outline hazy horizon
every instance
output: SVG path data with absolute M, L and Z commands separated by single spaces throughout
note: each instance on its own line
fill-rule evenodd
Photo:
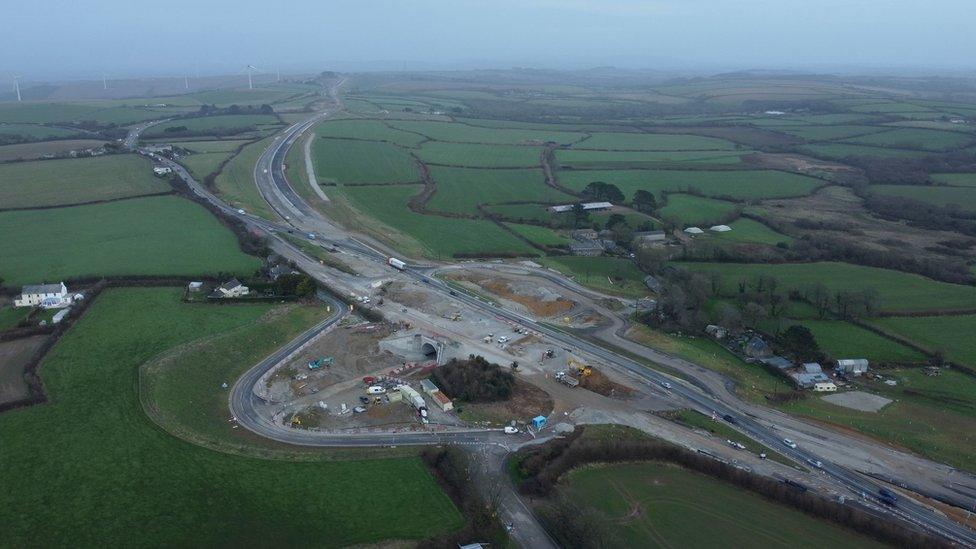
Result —
M 463 0 L 452 2 L 421 0 L 407 5 L 389 0 L 360 2 L 341 0 L 327 4 L 301 0 L 273 10 L 253 1 L 196 3 L 180 0 L 152 7 L 105 0 L 80 4 L 66 2 L 23 4 L 7 16 L 5 47 L 0 52 L 0 69 L 5 79 L 15 73 L 33 81 L 57 79 L 96 79 L 104 72 L 115 78 L 155 75 L 235 74 L 251 63 L 268 72 L 403 70 L 441 70 L 522 66 L 568 69 L 607 65 L 628 68 L 697 71 L 776 69 L 810 71 L 873 71 L 972 72 L 976 65 L 969 52 L 976 50 L 976 38 L 967 28 L 969 7 L 961 0 L 935 0 L 922 9 L 905 0 L 822 0 L 814 3 L 797 0 L 616 0 L 601 2 L 590 0 Z

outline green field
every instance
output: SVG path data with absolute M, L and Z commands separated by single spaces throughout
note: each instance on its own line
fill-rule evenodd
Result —
M 424 144 L 417 153 L 421 160 L 428 163 L 452 166 L 503 168 L 538 167 L 541 163 L 542 147 L 510 145 L 485 145 L 432 141 Z
M 665 547 L 702 548 L 725 547 L 838 548 L 882 547 L 870 539 L 718 480 L 674 465 L 657 462 L 647 462 L 583 468 L 570 473 L 560 482 L 563 493 L 581 506 L 598 510 L 610 529 L 619 534 L 619 547 Z
M 972 211 L 976 210 L 976 187 L 954 186 L 937 185 L 933 186 L 907 185 L 872 185 L 868 188 L 874 192 L 885 195 L 914 199 L 941 207 L 952 206 L 957 207 L 962 210 Z
M 409 147 L 415 147 L 427 139 L 421 135 L 391 128 L 384 122 L 376 120 L 334 120 L 324 122 L 316 127 L 315 132 L 317 136 L 353 139 L 360 139 L 378 141 L 386 141 L 396 144 Z
M 734 150 L 737 146 L 732 142 L 721 139 L 692 135 L 670 134 L 649 134 L 621 133 L 592 133 L 588 138 L 573 145 L 573 149 L 588 149 L 634 151 L 646 150 L 671 151 L 689 150 L 693 151 L 710 150 Z
M 162 118 L 166 117 L 166 112 L 137 108 L 113 106 L 110 101 L 103 105 L 99 103 L 38 103 L 30 102 L 18 103 L 0 103 L 0 123 L 17 123 L 38 124 L 69 123 L 92 121 L 102 124 L 113 124 L 124 125 L 142 121 Z
M 241 457 L 198 447 L 166 434 L 145 416 L 137 386 L 139 366 L 165 350 L 205 337 L 245 328 L 269 312 L 269 305 L 206 306 L 180 304 L 178 289 L 145 288 L 106 291 L 48 355 L 40 370 L 50 403 L 0 415 L 0 437 L 5 442 L 0 464 L 4 471 L 4 490 L 0 491 L 0 526 L 6 543 L 16 546 L 173 546 L 189 543 L 207 545 L 252 544 L 257 540 L 275 540 L 274 544 L 313 544 L 332 547 L 394 539 L 416 539 L 461 526 L 461 517 L 417 459 L 294 462 Z M 383 498 L 348 497 L 352 494 L 383 492 Z M 329 520 L 308 520 L 311 515 Z M 211 389 L 220 395 L 216 382 Z
M 216 191 L 226 202 L 235 208 L 243 209 L 250 213 L 260 216 L 266 219 L 277 220 L 278 217 L 261 195 L 254 178 L 254 169 L 261 154 L 268 146 L 272 139 L 270 137 L 248 145 L 238 154 L 228 162 L 215 180 Z
M 194 118 L 177 119 L 152 126 L 143 133 L 145 138 L 165 137 L 174 133 L 166 130 L 184 127 L 187 129 L 176 132 L 177 136 L 185 132 L 205 135 L 209 134 L 218 135 L 227 135 L 243 133 L 254 130 L 263 125 L 277 125 L 281 123 L 275 115 L 219 115 Z
M 807 144 L 801 148 L 802 152 L 818 157 L 834 160 L 841 160 L 848 157 L 869 156 L 874 156 L 888 158 L 920 158 L 933 153 L 916 150 L 910 150 L 869 146 L 850 143 L 838 143 Z
M 809 141 L 827 141 L 887 131 L 886 128 L 874 126 L 852 125 L 822 126 L 810 125 L 805 126 L 787 127 L 778 127 L 774 130 L 796 136 Z
M 725 233 L 712 233 L 711 236 L 719 240 L 770 245 L 776 245 L 780 243 L 790 243 L 794 240 L 790 237 L 777 232 L 760 222 L 747 218 L 740 218 L 726 224 L 733 230 Z
M 436 258 L 449 258 L 456 254 L 504 254 L 537 255 L 537 251 L 488 220 L 458 219 L 413 213 L 407 206 L 410 197 L 419 193 L 422 187 L 418 185 L 393 186 L 378 186 L 340 187 L 337 191 L 349 199 L 353 207 L 385 225 L 412 238 L 419 243 L 424 254 Z M 373 231 L 391 241 L 398 241 L 397 235 L 381 228 L 377 228 Z
M 199 153 L 193 154 L 180 158 L 180 163 L 187 168 L 190 172 L 198 181 L 202 181 L 206 176 L 216 171 L 220 166 L 223 161 L 231 157 L 235 153 L 231 152 L 221 152 Z
M 229 139 L 227 140 L 204 140 L 182 141 L 169 141 L 173 146 L 182 148 L 194 153 L 204 153 L 233 152 L 241 145 L 247 142 L 244 140 L 239 140 Z
M 571 197 L 546 185 L 543 171 L 539 169 L 486 169 L 431 166 L 430 173 L 435 183 L 436 191 L 428 205 L 429 209 L 437 211 L 477 214 L 476 204 L 487 203 L 498 203 L 524 201 L 547 202 L 570 201 Z
M 565 247 L 569 245 L 570 239 L 547 227 L 532 225 L 512 223 L 505 223 L 506 226 L 521 236 L 538 245 L 545 246 L 556 247 L 561 246 Z
M 663 191 L 678 192 L 694 189 L 710 197 L 728 197 L 736 199 L 756 199 L 801 196 L 811 192 L 824 183 L 816 179 L 791 173 L 767 170 L 693 171 L 687 170 L 589 170 L 585 171 L 560 171 L 558 177 L 561 183 L 572 190 L 580 191 L 593 181 L 601 181 L 617 185 L 629 200 L 635 190 L 642 189 L 656 193 L 659 197 Z
M 965 187 L 976 187 L 976 173 L 944 173 L 940 174 L 931 174 L 930 177 L 933 181 L 947 185 Z
M 605 292 L 628 297 L 640 297 L 648 295 L 649 291 L 643 283 L 645 275 L 629 260 L 611 257 L 556 256 L 541 258 L 536 261 L 573 278 L 579 283 Z
M 920 368 L 882 370 L 884 376 L 897 382 L 894 388 L 879 382 L 864 381 L 869 391 L 894 400 L 878 412 L 862 412 L 831 404 L 816 397 L 812 397 L 782 406 L 785 411 L 853 429 L 906 448 L 927 458 L 971 471 L 976 471 L 976 455 L 971 450 L 976 442 L 976 380 L 965 374 L 953 371 L 944 371 L 937 377 L 926 377 Z
M 384 142 L 330 139 L 319 138 L 313 141 L 312 152 L 316 178 L 321 183 L 365 184 L 411 182 L 419 182 L 421 177 L 414 159 L 400 147 Z
M 154 177 L 150 160 L 133 154 L 125 154 L 85 158 L 46 160 L 0 164 L 0 208 L 18 208 L 61 205 L 103 200 L 170 191 L 170 186 L 165 180 Z
M 736 282 L 742 279 L 753 279 L 763 274 L 777 278 L 784 289 L 801 288 L 817 283 L 822 283 L 832 291 L 872 288 L 877 291 L 882 309 L 889 311 L 960 310 L 976 308 L 976 288 L 936 281 L 918 275 L 883 269 L 835 262 L 780 264 L 703 263 L 686 262 L 675 264 L 694 271 L 716 272 L 723 276 L 725 292 L 731 292 Z
M 741 157 L 749 151 L 616 151 L 573 149 L 561 149 L 556 152 L 556 158 L 560 166 L 578 169 L 609 168 L 623 169 L 634 168 L 659 167 L 663 164 L 687 164 L 736 165 L 741 164 Z
M 507 219 L 518 220 L 532 220 L 544 223 L 548 223 L 554 216 L 547 210 L 547 206 L 540 204 L 509 204 L 505 205 L 494 205 L 486 207 L 487 211 L 500 215 Z
M 228 106 L 232 105 L 249 106 L 256 106 L 285 100 L 300 93 L 300 91 L 272 86 L 265 86 L 252 89 L 223 89 L 200 92 L 187 95 L 181 97 L 202 105 Z
M 889 317 L 872 319 L 871 323 L 887 332 L 897 335 L 922 347 L 931 351 L 944 351 L 948 359 L 976 368 L 976 338 L 972 337 L 973 330 L 976 329 L 976 315 L 959 315 L 957 316 L 910 317 Z
M 32 140 L 40 140 L 60 138 L 75 136 L 84 137 L 84 133 L 77 130 L 65 128 L 46 126 L 35 124 L 0 124 L 0 135 L 20 136 Z
M 684 194 L 668 194 L 667 199 L 667 204 L 655 212 L 660 219 L 678 219 L 683 226 L 698 225 L 708 226 L 720 223 L 737 212 L 737 205 L 729 202 Z
M 846 139 L 845 142 L 885 147 L 890 147 L 931 151 L 941 151 L 964 146 L 973 143 L 974 136 L 956 132 L 920 129 L 914 129 L 904 128 L 863 136 Z
M 133 275 L 197 275 L 225 273 L 249 275 L 260 266 L 260 260 L 242 253 L 233 234 L 200 205 L 172 195 L 119 201 L 110 203 L 42 210 L 0 212 L 0 234 L 6 235 L 0 242 L 0 276 L 10 285 L 48 282 L 78 277 Z
M 0 163 L 11 161 L 21 161 L 43 159 L 54 157 L 67 157 L 72 150 L 96 149 L 105 145 L 105 140 L 85 139 L 61 139 L 57 140 L 26 142 L 0 146 Z
M 870 331 L 847 322 L 831 320 L 803 320 L 795 322 L 810 329 L 822 350 L 826 352 L 831 360 L 857 358 L 867 358 L 872 365 L 891 363 L 899 364 L 924 362 L 926 357 L 919 352 L 876 334 Z M 886 319 L 875 319 L 879 321 Z
M 25 307 L 15 308 L 11 303 L 0 308 L 0 332 L 17 327 L 18 323 L 22 320 L 26 318 L 31 311 L 31 307 Z
M 495 129 L 456 123 L 420 121 L 390 121 L 390 126 L 424 135 L 434 140 L 473 143 L 504 144 L 537 143 L 552 141 L 561 144 L 568 144 L 582 139 L 586 134 L 574 132 L 519 129 Z

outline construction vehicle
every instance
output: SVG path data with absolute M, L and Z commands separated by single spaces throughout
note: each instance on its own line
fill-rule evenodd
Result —
M 460 312 L 455 312 L 457 313 L 453 313 L 450 317 L 450 320 L 454 321 L 458 321 L 462 320 L 462 316 Z
M 555 379 L 561 383 L 569 387 L 574 388 L 579 385 L 579 381 L 575 378 L 569 375 L 565 371 L 560 371 L 555 373 Z
M 330 357 L 322 357 L 308 361 L 308 368 L 311 370 L 319 369 L 322 365 L 330 367 L 334 364 L 334 357 L 328 356 Z
M 592 373 L 592 369 L 590 366 L 571 357 L 568 361 L 568 365 L 577 373 L 580 379 L 590 376 Z

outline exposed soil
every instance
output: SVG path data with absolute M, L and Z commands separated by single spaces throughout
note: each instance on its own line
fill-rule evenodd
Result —
M 500 280 L 468 273 L 462 274 L 453 273 L 447 276 L 454 280 L 473 283 L 486 291 L 505 299 L 522 305 L 534 315 L 542 317 L 552 317 L 559 316 L 573 309 L 576 303 L 560 296 L 543 295 L 540 291 L 539 295 L 532 295 L 519 288 L 514 287 L 504 279 Z
M 849 183 L 864 180 L 863 173 L 859 169 L 845 165 L 796 154 L 756 153 L 747 157 L 749 162 L 761 167 L 780 170 L 791 171 L 814 176 L 823 177 L 838 182 Z
M 42 335 L 18 339 L 0 343 L 0 403 L 14 402 L 30 396 L 29 387 L 23 375 L 25 366 L 33 354 L 44 342 L 48 336 Z
M 495 424 L 507 423 L 512 420 L 527 421 L 539 415 L 549 415 L 553 409 L 553 399 L 543 390 L 525 381 L 517 379 L 512 396 L 509 400 L 500 402 L 470 404 L 456 401 L 455 405 L 477 416 L 483 417 Z
M 631 396 L 635 390 L 611 380 L 596 368 L 592 368 L 592 373 L 588 376 L 580 378 L 580 387 L 584 388 L 605 396 L 619 398 L 625 398 Z

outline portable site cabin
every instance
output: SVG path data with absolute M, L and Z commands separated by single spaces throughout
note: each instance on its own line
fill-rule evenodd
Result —
M 536 417 L 531 420 L 533 428 L 537 430 L 542 429 L 547 423 L 547 418 L 541 415 Z

